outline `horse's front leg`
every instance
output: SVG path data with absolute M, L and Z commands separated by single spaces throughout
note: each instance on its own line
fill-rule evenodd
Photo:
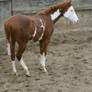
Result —
M 47 71 L 47 70 L 45 66 L 46 66 L 46 58 L 47 50 L 49 42 L 49 40 L 47 38 L 46 40 L 40 41 L 40 49 L 41 59 L 40 64 L 41 62 L 41 67 L 43 68 L 46 73 Z

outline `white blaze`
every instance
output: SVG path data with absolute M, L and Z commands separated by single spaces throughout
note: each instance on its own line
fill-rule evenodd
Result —
M 73 7 L 74 6 L 70 6 L 70 8 L 64 13 L 64 17 L 68 18 L 68 19 L 74 23 L 75 23 L 79 20 Z
M 59 9 L 52 14 L 51 15 L 51 19 L 54 20 L 60 15 L 60 13 Z

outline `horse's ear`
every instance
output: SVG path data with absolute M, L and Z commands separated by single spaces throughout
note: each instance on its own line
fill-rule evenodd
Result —
M 71 0 L 69 2 L 72 6 L 72 0 Z

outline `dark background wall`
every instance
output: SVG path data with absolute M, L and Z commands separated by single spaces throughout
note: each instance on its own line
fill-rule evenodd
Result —
M 10 17 L 12 14 L 13 13 L 14 14 L 18 13 L 25 14 L 31 14 L 36 13 L 42 10 L 47 8 L 49 6 L 54 4 L 63 2 L 64 1 L 69 1 L 67 0 L 0 0 L 0 30 L 3 31 L 3 25 L 6 19 Z M 72 0 L 74 5 L 77 10 L 91 10 L 92 8 L 92 0 Z
M 0 30 L 3 30 L 3 25 L 6 19 L 11 16 L 11 1 L 9 0 L 0 0 Z
M 48 6 L 59 3 L 66 1 L 70 1 L 68 0 L 13 0 L 13 12 L 16 13 L 23 13 L 24 14 L 35 13 L 47 8 Z M 81 9 L 92 9 L 92 0 L 72 0 L 74 5 L 75 5 L 75 8 L 80 10 Z

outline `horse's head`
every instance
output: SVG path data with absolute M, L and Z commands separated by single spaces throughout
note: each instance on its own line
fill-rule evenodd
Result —
M 62 8 L 61 7 L 61 12 L 63 12 L 63 16 L 67 18 L 74 23 L 77 23 L 79 20 L 77 15 L 72 5 L 72 1 L 68 1 L 70 2 L 65 2 Z

